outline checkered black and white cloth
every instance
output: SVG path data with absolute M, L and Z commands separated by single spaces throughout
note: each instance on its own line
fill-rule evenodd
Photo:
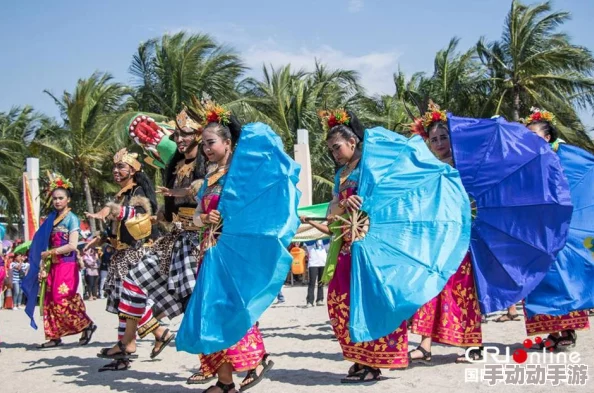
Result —
M 199 241 L 198 232 L 194 231 L 184 231 L 177 239 L 174 244 L 172 254 L 168 280 L 167 284 L 167 288 L 170 293 L 174 293 L 181 299 L 188 299 L 192 294 L 196 282 L 197 268 L 197 260 Z
M 195 232 L 183 232 L 176 237 L 171 250 L 160 249 L 158 253 L 154 250 L 146 253 L 139 263 L 129 270 L 127 277 L 147 294 L 148 299 L 153 303 L 153 315 L 164 315 L 171 319 L 183 313 L 185 305 L 191 295 L 195 285 L 196 259 L 194 255 L 197 239 Z M 169 274 L 163 274 L 163 258 L 170 258 Z

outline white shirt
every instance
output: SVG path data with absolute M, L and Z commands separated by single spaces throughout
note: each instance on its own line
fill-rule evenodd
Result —
M 308 255 L 309 259 L 308 262 L 310 267 L 324 267 L 326 263 L 327 253 L 324 247 L 319 248 L 319 249 L 314 246 L 308 246 Z

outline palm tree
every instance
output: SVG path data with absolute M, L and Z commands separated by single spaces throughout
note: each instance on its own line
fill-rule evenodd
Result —
M 500 41 L 486 43 L 482 38 L 477 45 L 477 52 L 487 69 L 487 74 L 491 83 L 490 100 L 494 104 L 495 114 L 504 114 L 516 121 L 533 105 L 556 113 L 559 122 L 565 127 L 564 138 L 588 148 L 594 147 L 576 113 L 576 109 L 584 108 L 594 103 L 594 80 L 591 76 L 594 71 L 594 60 L 589 50 L 581 46 L 573 45 L 567 35 L 558 31 L 558 27 L 570 18 L 570 13 L 561 11 L 552 11 L 550 1 L 535 5 L 525 5 L 517 0 L 513 0 L 505 22 L 503 34 Z
M 20 187 L 25 164 L 26 152 L 25 138 L 30 132 L 38 118 L 31 107 L 27 106 L 23 108 L 14 107 L 8 113 L 0 113 L 0 212 L 6 215 L 10 221 L 19 220 L 21 206 Z
M 60 99 L 49 92 L 45 91 L 54 101 L 60 110 L 64 125 L 60 129 L 45 133 L 40 138 L 33 141 L 33 145 L 39 149 L 40 153 L 50 155 L 55 158 L 55 168 L 60 170 L 63 174 L 79 180 L 83 186 L 83 190 L 87 211 L 93 213 L 94 209 L 93 194 L 91 188 L 92 179 L 100 177 L 102 165 L 108 162 L 113 150 L 114 135 L 111 131 L 113 122 L 121 108 L 122 101 L 128 92 L 127 88 L 120 84 L 112 82 L 112 78 L 109 74 L 96 72 L 87 79 L 80 79 L 77 84 L 74 93 L 64 92 Z M 91 220 L 91 230 L 96 231 L 95 221 Z
M 137 79 L 133 99 L 139 111 L 157 113 L 172 118 L 181 110 L 183 103 L 190 103 L 191 97 L 207 95 L 220 103 L 235 98 L 236 79 L 247 69 L 239 56 L 230 48 L 218 44 L 209 35 L 203 34 L 188 35 L 185 31 L 172 35 L 167 35 L 141 43 L 130 67 L 130 72 Z
M 357 73 L 349 70 L 331 70 L 316 61 L 313 71 L 309 72 L 302 70 L 292 71 L 290 65 L 277 68 L 263 66 L 263 81 L 249 78 L 241 82 L 238 87 L 241 97 L 229 104 L 230 108 L 245 121 L 262 121 L 268 124 L 280 135 L 289 154 L 292 154 L 292 147 L 295 143 L 298 128 L 309 130 L 314 190 L 314 202 L 321 202 L 330 198 L 333 182 L 334 164 L 328 155 L 325 145 L 325 134 L 320 124 L 317 112 L 322 109 L 345 107 L 354 109 L 363 93 Z

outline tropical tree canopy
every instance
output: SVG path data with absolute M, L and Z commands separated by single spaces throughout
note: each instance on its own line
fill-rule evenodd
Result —
M 296 69 L 289 64 L 274 67 L 264 63 L 260 76 L 245 77 L 247 69 L 240 55 L 230 47 L 221 44 L 207 34 L 176 33 L 150 39 L 139 45 L 128 70 L 133 77 L 132 87 L 115 82 L 109 74 L 98 72 L 79 80 L 74 90 L 57 96 L 47 92 L 61 112 L 60 122 L 35 112 L 31 107 L 15 108 L 0 114 L 0 213 L 15 221 L 20 221 L 21 182 L 26 156 L 40 157 L 41 169 L 61 172 L 75 183 L 73 203 L 78 214 L 97 209 L 117 187 L 111 183 L 111 157 L 116 150 L 124 146 L 135 149 L 128 136 L 127 125 L 133 114 L 140 110 L 158 120 L 171 119 L 194 97 L 209 97 L 226 106 L 243 122 L 260 121 L 267 123 L 281 136 L 288 153 L 292 155 L 298 129 L 308 129 L 312 164 L 315 203 L 328 201 L 331 196 L 335 166 L 326 148 L 326 135 L 317 114 L 322 109 L 345 108 L 355 112 L 365 126 L 380 126 L 408 135 L 411 118 L 424 112 L 429 98 L 453 114 L 472 117 L 490 117 L 498 114 L 514 121 L 528 115 L 532 106 L 555 113 L 562 138 L 568 142 L 594 151 L 594 145 L 578 115 L 578 111 L 594 108 L 594 58 L 587 48 L 577 45 L 560 29 L 571 16 L 567 12 L 553 10 L 550 2 L 529 5 L 513 0 L 503 26 L 501 37 L 493 42 L 481 37 L 473 47 L 461 50 L 459 38 L 453 37 L 435 54 L 432 71 L 428 73 L 416 72 L 406 75 L 399 67 L 393 74 L 393 94 L 373 95 L 367 94 L 356 71 L 341 68 L 333 69 L 312 58 L 312 69 Z M 149 174 L 158 182 L 161 174 L 148 168 Z

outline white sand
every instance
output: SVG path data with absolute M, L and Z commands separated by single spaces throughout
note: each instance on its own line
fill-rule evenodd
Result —
M 104 311 L 105 300 L 87 302 L 89 313 L 99 327 L 91 343 L 84 348 L 77 345 L 78 337 L 65 338 L 65 345 L 54 349 L 38 350 L 34 347 L 44 339 L 42 330 L 35 331 L 29 327 L 27 317 L 22 310 L 0 310 L 0 349 L 0 393 L 30 393 L 43 392 L 60 393 L 81 392 L 90 393 L 111 391 L 148 393 L 199 392 L 209 385 L 186 386 L 184 382 L 198 362 L 196 357 L 186 353 L 175 351 L 174 344 L 164 350 L 157 360 L 148 359 L 152 342 L 147 340 L 139 342 L 138 353 L 140 357 L 129 371 L 97 373 L 97 369 L 108 361 L 95 357 L 99 349 L 114 344 L 116 336 L 116 317 Z M 370 386 L 355 385 L 346 386 L 339 383 L 350 365 L 342 359 L 338 342 L 334 340 L 328 321 L 326 307 L 304 308 L 306 287 L 283 288 L 287 303 L 269 309 L 260 320 L 260 326 L 264 335 L 266 347 L 276 365 L 264 380 L 249 392 L 370 392 L 445 392 L 504 391 L 509 392 L 542 391 L 544 387 L 498 385 L 490 389 L 484 382 L 465 383 L 465 368 L 474 368 L 479 366 L 454 364 L 457 354 L 462 353 L 461 349 L 444 346 L 433 346 L 433 367 L 413 366 L 403 371 L 384 371 L 385 380 Z M 486 324 L 483 331 L 486 345 L 510 346 L 513 352 L 526 339 L 523 322 L 491 323 Z M 594 333 L 580 332 L 576 351 L 580 353 L 581 363 L 589 365 L 590 379 L 594 379 Z M 590 380 L 585 387 L 562 385 L 556 388 L 556 392 L 590 392 L 594 383 Z M 419 336 L 410 335 L 410 348 L 419 343 Z M 170 327 L 177 331 L 181 318 L 171 322 Z M 236 376 L 236 382 L 241 381 L 241 376 Z

